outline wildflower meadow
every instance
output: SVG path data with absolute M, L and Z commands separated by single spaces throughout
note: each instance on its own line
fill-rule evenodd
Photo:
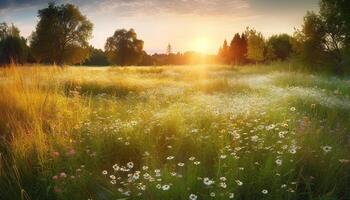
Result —
M 254 66 L 235 68 L 217 65 L 170 67 L 79 68 L 58 68 L 30 67 L 0 69 L 0 126 L 1 134 L 0 175 L 0 199 L 84 199 L 88 200 L 121 199 L 187 199 L 191 200 L 210 199 L 304 199 L 341 200 L 350 199 L 350 139 L 349 135 L 350 121 L 350 79 L 288 71 L 283 63 L 267 66 Z

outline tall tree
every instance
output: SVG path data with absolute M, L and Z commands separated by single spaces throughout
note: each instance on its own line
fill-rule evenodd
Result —
M 248 44 L 247 58 L 255 62 L 255 63 L 259 62 L 264 61 L 264 56 L 265 42 L 262 34 L 253 29 L 247 28 L 246 32 Z
M 324 25 L 321 19 L 318 15 L 313 12 L 308 12 L 304 19 L 304 23 L 301 30 L 297 31 L 294 35 L 293 49 L 296 51 L 299 56 L 308 66 L 313 68 L 323 64 L 327 59 L 325 58 L 327 54 L 325 48 L 324 40 L 325 36 L 325 30 Z
M 344 0 L 320 0 L 320 12 L 318 13 L 308 12 L 304 18 L 304 23 L 301 29 L 296 32 L 294 39 L 293 46 L 297 51 L 300 58 L 310 66 L 314 67 L 329 66 L 334 70 L 340 73 L 343 69 L 343 67 L 347 67 L 350 63 L 350 16 L 349 12 L 350 6 L 350 1 Z
M 231 63 L 236 65 L 239 64 L 240 59 L 240 44 L 241 38 L 239 34 L 237 33 L 236 33 L 232 40 L 230 44 L 229 50 L 230 54 L 230 61 Z
M 18 28 L 13 25 L 13 24 L 9 26 L 5 22 L 0 24 L 0 65 L 17 64 L 23 64 L 26 60 L 28 52 L 28 48 L 26 44 L 26 40 L 22 37 L 20 37 L 20 32 Z
M 241 38 L 239 44 L 239 58 L 240 56 L 239 64 L 244 64 L 246 62 L 248 49 L 247 50 L 248 46 L 247 38 L 245 34 L 246 33 L 242 33 Z
M 92 32 L 93 24 L 83 15 L 81 13 L 77 7 L 71 4 L 54 5 L 56 3 L 49 3 L 48 7 L 40 10 L 38 12 L 39 21 L 36 27 L 36 31 L 32 34 L 31 45 L 34 57 L 40 62 L 55 63 L 62 66 L 65 64 L 74 64 L 82 62 L 87 58 L 89 50 L 88 49 L 88 39 L 90 39 Z
M 268 58 L 271 60 L 279 59 L 280 60 L 285 60 L 290 57 L 292 53 L 292 49 L 291 38 L 288 34 L 282 34 L 278 35 L 274 35 L 269 38 L 267 42 L 267 49 L 269 54 Z
M 0 40 L 2 40 L 9 36 L 18 37 L 20 37 L 20 32 L 18 28 L 12 24 L 9 26 L 6 22 L 2 22 L 1 24 L 0 22 Z
M 173 52 L 172 51 L 172 47 L 170 43 L 167 45 L 166 53 L 167 51 L 167 55 L 171 55 Z
M 105 50 L 107 54 L 109 61 L 113 64 L 122 65 L 120 66 L 131 65 L 137 65 L 142 61 L 143 51 L 143 46 L 144 42 L 143 41 L 138 39 L 137 36 L 136 32 L 132 29 L 128 30 L 122 29 L 115 31 L 114 35 L 108 38 L 106 43 L 105 46 Z
M 325 34 L 324 42 L 326 49 L 326 51 L 330 53 L 333 58 L 339 63 L 343 61 L 344 55 L 344 50 L 350 50 L 350 16 L 349 12 L 350 6 L 350 1 L 346 0 L 321 0 L 320 7 L 320 11 L 319 16 L 323 23 Z
M 225 64 L 229 64 L 230 60 L 230 52 L 229 47 L 227 41 L 228 40 L 224 40 L 223 46 L 219 49 L 219 51 L 218 56 L 220 61 Z

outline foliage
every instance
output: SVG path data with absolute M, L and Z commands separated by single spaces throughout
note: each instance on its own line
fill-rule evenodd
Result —
M 116 30 L 113 36 L 109 37 L 105 45 L 105 50 L 107 54 L 109 61 L 113 64 L 122 65 L 120 66 L 133 65 L 137 65 L 142 61 L 143 51 L 143 41 L 138 39 L 137 36 L 136 32 L 132 29 L 128 30 L 122 29 L 120 30 Z
M 274 60 L 276 59 L 284 61 L 285 60 L 289 58 L 292 54 L 292 42 L 291 44 L 292 38 L 287 34 L 282 34 L 278 35 L 274 35 L 269 38 L 267 42 L 267 50 L 268 56 L 265 56 L 270 60 Z
M 0 26 L 0 65 L 19 64 L 23 64 L 26 60 L 28 52 L 28 48 L 26 44 L 26 40 L 24 38 L 20 37 L 20 33 L 18 28 L 13 25 L 9 26 L 5 23 L 1 23 Z
M 246 60 L 247 52 L 247 46 L 248 46 L 246 37 L 245 36 L 243 33 L 241 37 L 240 34 L 236 33 L 230 44 L 229 50 L 230 50 L 231 63 L 236 64 L 234 65 L 244 64 Z
M 9 36 L 16 37 L 20 37 L 20 33 L 19 29 L 12 24 L 11 26 L 8 26 L 8 24 L 4 22 L 3 22 L 1 23 L 0 24 L 0 40 L 4 40 L 5 38 Z
M 257 62 L 261 62 L 265 59 L 264 55 L 265 43 L 263 35 L 259 32 L 258 32 L 254 29 L 247 28 L 245 34 L 247 37 L 248 48 L 247 49 L 247 58 L 257 63 Z
M 88 40 L 91 37 L 93 25 L 86 17 L 82 15 L 77 7 L 71 4 L 56 5 L 53 3 L 49 3 L 48 7 L 40 10 L 38 12 L 39 21 L 36 27 L 36 31 L 31 35 L 31 48 L 34 56 L 38 62 L 50 63 L 54 63 L 59 65 L 80 63 L 86 59 L 88 55 Z
M 343 71 L 346 64 L 345 63 L 348 59 L 349 54 L 347 53 L 350 45 L 350 34 L 349 30 L 350 19 L 348 11 L 350 7 L 349 1 L 339 0 L 321 0 L 320 7 L 320 12 L 317 14 L 312 12 L 308 12 L 304 19 L 303 28 L 295 33 L 296 44 L 296 48 L 302 60 L 313 68 L 317 69 L 321 67 L 328 67 L 339 73 Z
M 218 56 L 221 62 L 225 64 L 229 64 L 230 62 L 230 50 L 228 45 L 227 40 L 224 40 L 224 42 L 222 46 L 223 47 L 220 47 L 219 51 Z
M 110 65 L 106 54 L 103 50 L 94 48 L 95 47 L 90 47 L 89 57 L 86 59 L 82 65 L 91 66 L 106 66 Z

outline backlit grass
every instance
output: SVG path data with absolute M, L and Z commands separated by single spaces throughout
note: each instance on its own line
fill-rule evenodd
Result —
M 341 78 L 290 71 L 292 67 L 280 63 L 269 66 L 249 66 L 241 68 L 222 66 L 142 67 L 112 68 L 97 68 L 69 67 L 63 70 L 52 67 L 31 67 L 0 69 L 0 199 L 192 199 L 350 199 L 350 139 L 349 135 L 350 119 L 349 78 Z

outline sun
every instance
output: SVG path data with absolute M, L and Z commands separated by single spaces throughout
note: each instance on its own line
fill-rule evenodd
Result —
M 203 54 L 205 53 L 209 53 L 210 47 L 210 40 L 206 37 L 199 37 L 194 40 L 193 47 L 196 52 L 203 53 Z

